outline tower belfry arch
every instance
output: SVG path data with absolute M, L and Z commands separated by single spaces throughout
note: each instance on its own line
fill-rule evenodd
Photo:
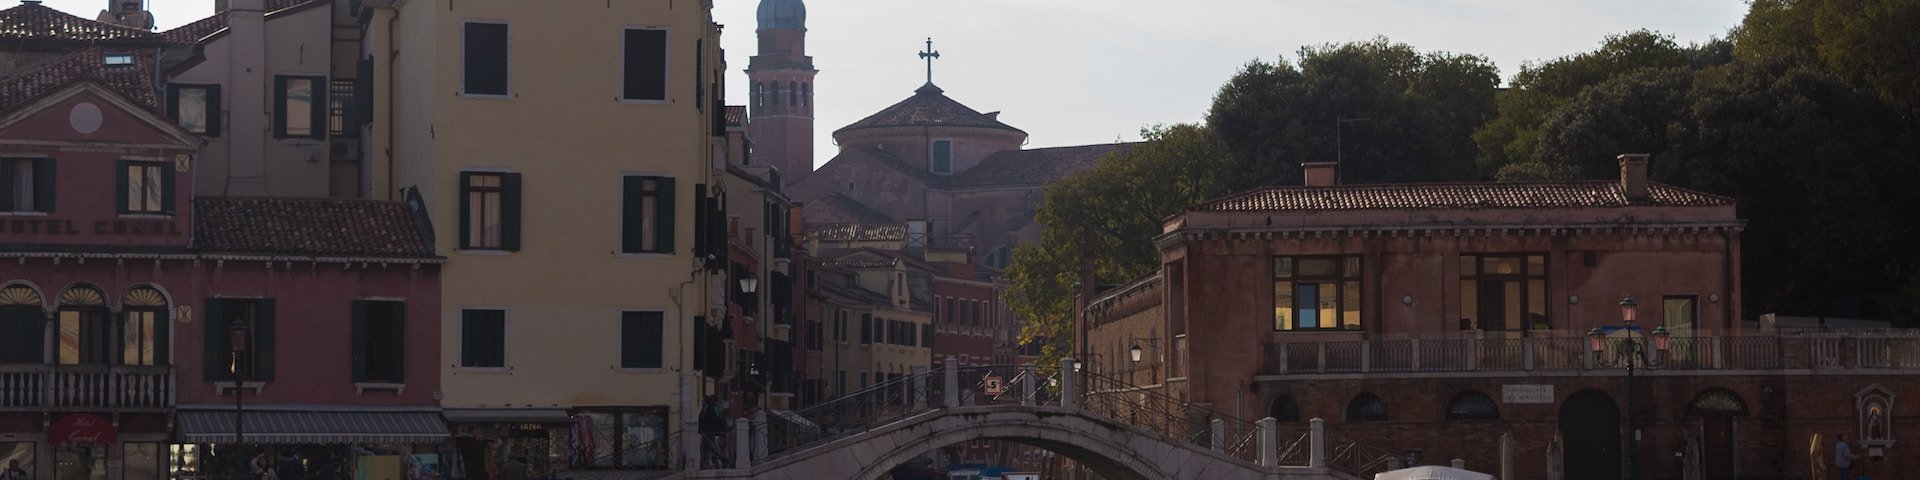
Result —
M 754 164 L 778 167 L 785 187 L 797 183 L 813 171 L 814 121 L 815 101 L 813 83 L 818 71 L 805 51 L 806 9 L 803 0 L 761 0 L 757 12 L 758 52 L 749 61 L 747 72 L 750 82 L 749 136 L 754 140 Z

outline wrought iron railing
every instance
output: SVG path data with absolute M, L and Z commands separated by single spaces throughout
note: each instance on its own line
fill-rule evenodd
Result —
M 1588 337 L 1574 337 L 1372 340 L 1268 343 L 1262 346 L 1261 375 L 1420 372 L 1523 371 L 1583 371 L 1618 367 L 1626 338 L 1608 337 L 1600 351 L 1593 351 Z M 1906 370 L 1920 369 L 1920 335 L 1878 335 L 1823 334 L 1776 336 L 1675 336 L 1667 339 L 1665 349 L 1654 348 L 1650 339 L 1636 335 L 1635 339 L 1643 342 L 1637 367 L 1649 370 L 1781 370 L 1860 369 Z

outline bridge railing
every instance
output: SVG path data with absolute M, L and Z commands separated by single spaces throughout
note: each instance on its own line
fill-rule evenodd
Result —
M 1121 379 L 1091 372 L 1079 372 L 1075 376 L 1085 380 L 1080 409 L 1151 431 L 1173 439 L 1208 448 L 1251 462 L 1259 461 L 1257 439 L 1261 428 L 1257 424 L 1170 396 L 1159 389 L 1141 388 Z

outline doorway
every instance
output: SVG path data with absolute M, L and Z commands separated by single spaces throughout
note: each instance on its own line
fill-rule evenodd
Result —
M 1622 469 L 1621 458 L 1622 445 L 1620 411 L 1615 402 L 1606 394 L 1596 390 L 1582 390 L 1569 396 L 1559 411 L 1558 425 L 1565 443 L 1563 462 L 1566 480 L 1616 480 L 1621 478 Z
M 1699 418 L 1702 430 L 1701 441 L 1701 463 L 1703 480 L 1734 480 L 1738 475 L 1737 418 L 1750 415 L 1743 399 L 1736 392 L 1723 388 L 1714 388 L 1699 393 L 1689 405 L 1687 411 L 1688 416 Z

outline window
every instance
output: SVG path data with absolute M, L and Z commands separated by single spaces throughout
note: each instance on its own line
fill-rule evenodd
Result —
M 336 138 L 349 137 L 358 137 L 358 128 L 361 124 L 353 118 L 354 104 L 358 97 L 356 93 L 358 82 L 352 79 L 336 79 L 329 82 L 328 101 L 328 127 L 329 135 Z
M 823 350 L 824 344 L 824 326 L 823 322 L 817 321 L 807 321 L 807 328 L 808 331 L 807 336 L 808 340 L 807 345 L 808 350 L 817 352 Z
M 162 293 L 153 288 L 141 287 L 130 290 L 122 299 L 122 319 L 119 326 L 121 343 L 120 364 L 149 366 L 169 364 L 169 303 Z
M 466 22 L 464 28 L 464 70 L 462 91 L 465 95 L 506 97 L 509 93 L 509 25 L 504 23 Z
M 352 306 L 352 355 L 353 381 L 357 383 L 404 383 L 405 323 L 405 303 L 400 301 L 353 301 Z
M 44 334 L 46 326 L 42 298 L 37 290 L 26 285 L 14 284 L 0 289 L 0 364 L 11 363 L 26 363 L 37 364 L 44 363 Z
M 1687 408 L 1687 415 L 1701 417 L 1718 417 L 1749 416 L 1749 411 L 1744 402 L 1738 394 L 1725 388 L 1712 388 L 1697 395 Z
M 802 91 L 800 96 L 801 102 L 801 107 L 810 108 L 811 90 L 810 83 L 802 83 L 801 86 Z
M 0 212 L 53 212 L 55 185 L 55 164 L 52 158 L 0 158 Z
M 1446 412 L 1446 419 L 1451 420 L 1496 420 L 1500 418 L 1497 407 L 1491 398 L 1484 394 L 1476 391 L 1467 391 L 1459 394 L 1450 402 Z
M 216 137 L 221 134 L 221 87 L 217 85 L 201 85 L 175 84 L 168 88 L 167 109 L 172 119 L 186 130 L 201 135 Z
M 326 120 L 324 103 L 326 78 L 317 76 L 275 76 L 274 134 L 276 138 L 322 138 L 320 127 Z
M 518 251 L 520 246 L 521 176 L 517 173 L 462 172 L 459 177 L 462 188 L 460 208 L 460 245 L 462 249 Z
M 610 411 L 586 411 L 578 413 L 590 421 L 594 443 L 602 450 L 593 457 L 592 465 L 603 467 L 665 468 L 668 464 L 669 452 L 676 452 L 668 437 L 667 409 L 661 408 L 625 409 Z
M 35 456 L 36 443 L 31 441 L 24 442 L 0 442 L 0 465 L 7 465 L 17 461 L 20 467 L 26 474 L 26 478 L 38 478 L 33 474 L 38 462 Z
M 867 371 L 861 371 L 859 374 L 859 389 L 866 389 L 869 385 L 869 375 Z
M 1312 330 L 1357 330 L 1361 328 L 1361 259 L 1357 256 L 1338 257 L 1274 257 L 1275 331 Z
M 57 316 L 58 340 L 58 363 L 64 365 L 112 365 L 118 343 L 104 297 L 100 291 L 91 287 L 77 286 L 61 292 Z
M 797 107 L 799 103 L 799 90 L 797 82 L 789 81 L 788 86 L 789 106 Z
M 930 324 L 921 326 L 921 346 L 925 347 L 932 348 L 935 336 L 935 329 L 933 325 Z
M 463 310 L 461 335 L 462 343 L 460 366 L 474 368 L 505 368 L 505 310 Z
M 1299 408 L 1296 401 L 1290 396 L 1286 395 L 1282 395 L 1272 400 L 1269 407 L 1269 412 L 1268 416 L 1280 422 L 1296 422 L 1300 421 L 1300 417 Z
M 204 378 L 210 382 L 224 382 L 239 379 L 247 381 L 271 381 L 274 377 L 275 349 L 275 299 L 264 299 L 209 298 L 206 302 L 206 308 L 201 321 L 204 334 Z M 246 351 L 236 356 L 229 341 L 231 330 L 237 326 L 245 329 Z
M 127 214 L 169 214 L 173 209 L 174 178 L 165 162 L 121 160 L 119 164 L 118 186 L 120 213 Z
M 843 369 L 838 369 L 835 376 L 836 396 L 843 395 L 849 392 L 848 378 L 847 371 Z
M 862 314 L 860 322 L 860 344 L 865 345 L 873 343 L 873 322 L 871 314 Z
M 930 169 L 933 173 L 944 174 L 951 173 L 951 141 L 947 140 L 935 140 L 932 144 L 930 155 L 931 162 Z
M 1463 329 L 1475 329 L 1491 331 L 1545 330 L 1551 328 L 1547 312 L 1546 262 L 1544 255 L 1462 255 L 1460 259 L 1461 278 L 1460 285 Z
M 111 67 L 120 66 L 130 66 L 135 64 L 135 59 L 133 54 L 129 53 L 114 52 L 104 54 L 103 59 L 103 65 Z
M 1698 296 L 1665 296 L 1663 300 L 1663 316 L 1664 326 L 1676 337 L 1692 337 L 1698 326 Z
M 1349 403 L 1346 410 L 1346 421 L 1352 422 L 1357 421 L 1384 421 L 1389 419 L 1387 408 L 1378 396 L 1370 393 L 1361 393 L 1352 399 Z
M 673 178 L 645 176 L 623 176 L 623 185 L 621 253 L 672 253 L 674 246 L 674 208 L 675 190 Z
M 645 29 L 629 28 L 624 30 L 624 67 L 622 100 L 666 101 L 667 39 L 667 31 L 659 29 Z
M 662 312 L 621 312 L 621 354 L 620 367 L 630 369 L 653 369 L 662 368 L 663 346 L 663 321 L 664 317 Z
M 847 342 L 848 314 L 845 310 L 835 310 L 835 325 L 833 337 L 836 342 L 843 343 Z

